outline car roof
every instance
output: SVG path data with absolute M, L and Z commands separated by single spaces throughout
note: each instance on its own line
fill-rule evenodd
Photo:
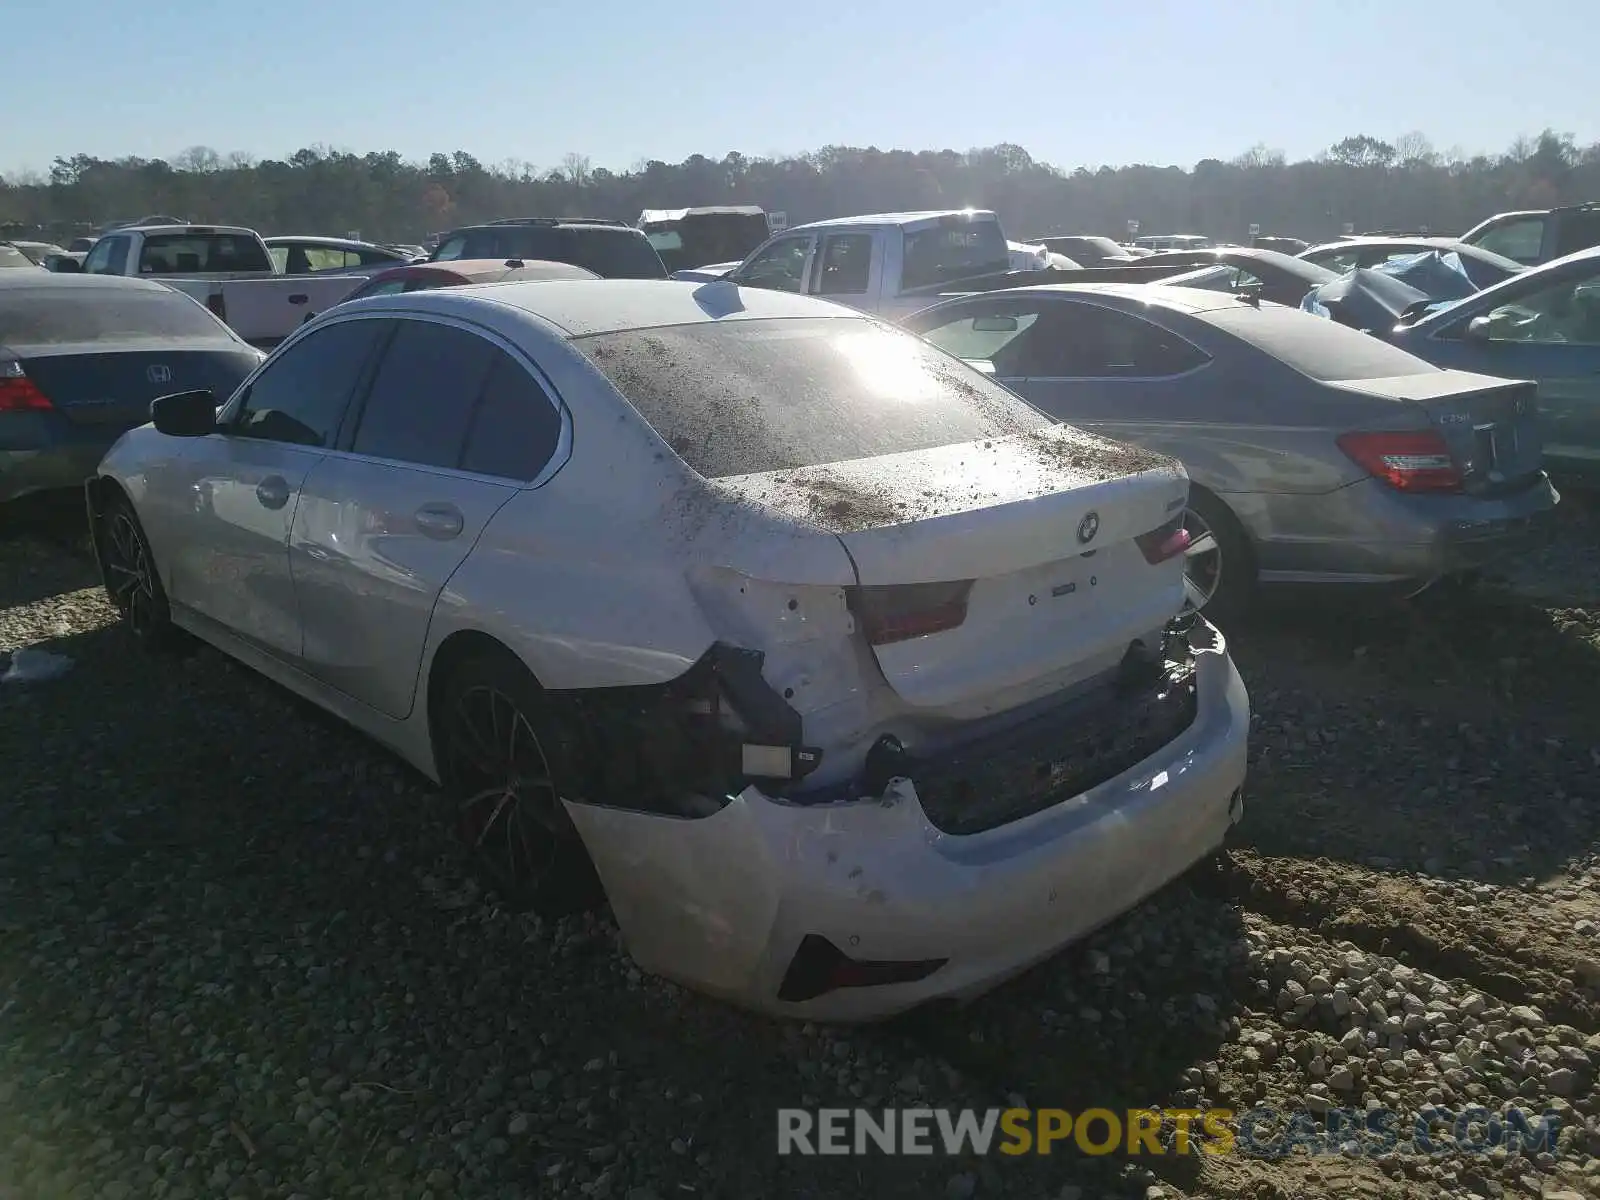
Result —
M 907 227 L 930 226 L 945 218 L 960 217 L 995 220 L 994 210 L 982 209 L 944 209 L 878 213 L 826 219 L 791 227 L 784 232 L 791 233 L 801 230 L 849 226 L 894 226 Z
M 1003 295 L 1007 297 L 1032 295 L 1097 298 L 1112 301 L 1112 307 L 1122 308 L 1158 306 L 1186 313 L 1194 313 L 1249 304 L 1248 302 L 1225 292 L 1156 283 L 1108 283 L 1089 283 L 1048 284 L 1007 290 L 1002 293 L 978 293 L 974 295 Z
M 284 244 L 296 243 L 300 244 L 338 249 L 347 248 L 378 249 L 390 249 L 388 246 L 363 240 L 313 235 L 276 235 L 262 238 L 269 247 Z
M 114 235 L 136 232 L 144 236 L 169 235 L 175 234 L 194 235 L 214 234 L 253 237 L 259 236 L 250 228 L 219 225 L 187 224 L 172 224 L 170 225 L 133 225 L 114 228 L 98 236 L 102 238 Z
M 470 279 L 486 279 L 491 276 L 503 276 L 507 279 L 594 280 L 603 278 L 596 273 L 579 266 L 551 260 L 504 258 L 444 260 L 423 264 L 411 264 L 412 268 L 419 274 L 455 273 Z
M 737 320 L 810 317 L 865 321 L 865 315 L 829 302 L 778 291 L 740 287 L 725 281 L 702 283 L 667 280 L 568 280 L 494 282 L 370 298 L 361 302 L 364 306 L 433 309 L 469 317 L 474 308 L 489 303 L 536 316 L 571 337 L 635 329 Z
M 40 270 L 35 272 L 17 270 L 13 271 L 0 271 L 0 288 L 15 287 L 41 287 L 89 291 L 99 289 L 171 293 L 175 290 L 154 280 L 131 276 L 67 274 Z

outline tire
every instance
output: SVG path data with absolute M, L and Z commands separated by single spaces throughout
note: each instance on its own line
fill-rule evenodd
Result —
M 150 546 L 131 503 L 120 492 L 111 498 L 97 519 L 96 542 L 98 546 L 103 586 L 125 627 L 140 645 L 152 651 L 171 652 L 187 649 L 187 640 L 171 620 L 171 611 Z
M 1213 494 L 1193 484 L 1183 521 L 1193 540 L 1185 565 L 1185 589 L 1189 607 L 1198 608 L 1209 618 L 1224 619 L 1239 615 L 1248 609 L 1256 591 L 1258 570 L 1253 548 L 1242 526 L 1229 508 Z M 1203 552 L 1204 547 L 1215 547 L 1209 555 Z
M 604 901 L 603 888 L 583 842 L 561 802 L 575 777 L 569 753 L 573 738 L 557 706 L 523 666 L 508 654 L 473 656 L 451 669 L 436 708 L 434 730 L 436 761 L 451 806 L 456 833 L 471 856 L 480 879 L 507 908 L 555 917 L 591 909 Z

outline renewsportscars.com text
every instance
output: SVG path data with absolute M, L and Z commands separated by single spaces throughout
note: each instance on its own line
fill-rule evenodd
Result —
M 1264 1106 L 1237 1112 L 1226 1109 L 1052 1109 L 779 1109 L 776 1146 L 780 1155 L 1020 1155 L 1053 1153 L 1179 1155 L 1195 1153 L 1275 1158 L 1294 1153 L 1375 1156 L 1394 1153 L 1430 1155 L 1483 1155 L 1501 1147 L 1530 1155 L 1555 1149 L 1560 1125 L 1555 1112 L 1534 1115 L 1512 1107 L 1501 1114 L 1476 1107 L 1455 1111 L 1434 1107 L 1407 1117 L 1388 1109 L 1331 1109 L 1319 1116 L 1306 1111 L 1283 1111 Z

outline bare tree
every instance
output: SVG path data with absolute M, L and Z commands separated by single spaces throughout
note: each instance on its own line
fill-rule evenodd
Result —
M 581 190 L 589 185 L 592 173 L 589 157 L 575 152 L 568 152 L 562 159 L 561 173 L 574 187 Z

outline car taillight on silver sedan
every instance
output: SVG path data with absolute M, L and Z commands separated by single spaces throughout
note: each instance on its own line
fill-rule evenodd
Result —
M 1343 452 L 1375 478 L 1395 490 L 1412 493 L 1454 493 L 1462 491 L 1463 479 L 1444 437 L 1435 430 L 1346 433 L 1337 438 L 1337 444 Z

